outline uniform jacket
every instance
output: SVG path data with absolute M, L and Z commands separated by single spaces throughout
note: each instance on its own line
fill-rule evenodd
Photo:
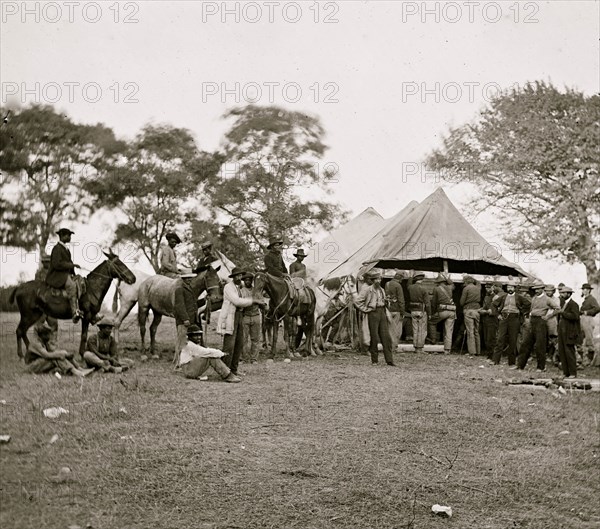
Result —
M 228 334 L 231 335 L 234 331 L 236 310 L 248 307 L 253 303 L 253 299 L 242 297 L 240 288 L 235 284 L 231 281 L 225 285 L 223 293 L 223 302 L 217 326 L 217 332 L 222 335 Z
M 100 334 L 96 333 L 88 338 L 86 346 L 86 350 L 102 357 L 105 359 L 109 357 L 113 359 L 117 359 L 117 344 L 112 334 L 105 339 L 100 338 Z
M 356 307 L 363 312 L 368 313 L 373 311 L 378 307 L 378 303 L 385 308 L 385 292 L 381 286 L 373 284 L 365 287 L 360 292 L 356 300 Z
M 438 305 L 454 305 L 452 294 L 451 286 L 452 282 L 448 284 L 439 284 L 434 287 L 432 296 L 431 307 L 432 313 L 437 313 L 441 310 L 451 310 L 449 309 L 440 309 Z
M 176 254 L 174 250 L 170 246 L 166 245 L 162 245 L 161 249 L 159 274 L 168 273 L 177 274 L 179 273 L 177 265 Z
M 410 301 L 411 307 L 410 305 L 411 312 L 423 310 L 431 317 L 431 308 L 430 297 L 428 292 L 426 288 L 420 283 L 413 284 L 410 278 L 408 288 Z M 420 304 L 421 308 L 417 308 L 416 304 Z
M 266 271 L 271 274 L 278 277 L 283 277 L 284 274 L 289 274 L 282 257 L 281 254 L 277 252 L 270 251 L 265 254 L 264 259 L 264 263 Z
M 51 253 L 50 263 L 47 275 L 46 276 L 46 284 L 55 288 L 64 288 L 66 282 L 69 275 L 74 275 L 74 264 L 72 261 L 70 250 L 61 243 L 57 243 L 54 247 Z
M 591 294 L 586 296 L 583 301 L 581 306 L 580 311 L 582 315 L 592 316 L 596 316 L 600 311 L 600 306 L 594 296 Z
M 194 294 L 190 286 L 181 279 L 177 279 L 174 296 L 174 314 L 176 322 L 176 325 L 182 325 L 186 320 L 192 323 L 197 323 L 197 313 L 198 307 L 197 302 L 197 298 Z
M 405 313 L 405 302 L 403 289 L 401 284 L 397 279 L 392 279 L 386 284 L 385 289 L 386 294 L 388 298 L 389 306 L 389 310 L 392 312 Z
M 565 302 L 562 298 L 560 302 L 564 312 L 559 314 L 558 330 L 559 336 L 563 336 L 566 344 L 571 345 L 579 343 L 580 331 L 580 322 L 579 305 L 572 299 L 570 298 Z
M 481 287 L 479 283 L 469 284 L 464 287 L 462 293 L 460 300 L 460 303 L 464 310 L 476 310 L 480 308 L 481 294 Z

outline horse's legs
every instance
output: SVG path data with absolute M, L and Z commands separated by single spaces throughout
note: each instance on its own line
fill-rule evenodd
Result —
M 275 358 L 277 350 L 277 343 L 279 326 L 279 322 L 274 319 L 270 323 L 271 335 L 271 358 Z
M 150 353 L 152 357 L 158 356 L 156 353 L 156 335 L 157 329 L 162 319 L 162 315 L 153 309 L 153 318 L 152 322 L 150 326 L 150 341 L 151 339 L 150 348 Z
M 26 315 L 22 315 L 16 330 L 17 344 L 17 353 L 19 358 L 23 360 L 24 356 L 21 344 L 21 340 L 25 344 L 25 352 L 29 345 L 29 341 L 26 333 L 28 329 L 40 319 L 44 314 L 40 311 L 34 311 Z
M 125 304 L 122 304 L 120 308 L 115 317 L 115 325 L 113 333 L 114 339 L 119 347 L 120 335 L 119 337 L 120 326 L 124 320 L 129 314 L 137 302 L 137 300 L 129 301 Z
M 145 305 L 144 306 L 140 305 L 138 312 L 138 321 L 140 333 L 141 343 L 141 354 L 144 355 L 146 354 L 145 338 L 146 328 L 146 321 L 148 316 L 149 310 L 149 306 Z
M 309 309 L 309 312 L 306 316 L 304 321 L 305 323 L 304 330 L 306 337 L 306 343 L 305 347 L 308 355 L 313 356 L 318 356 L 313 349 L 313 341 L 315 325 L 314 324 L 314 314 Z
M 87 341 L 87 338 L 89 326 L 89 322 L 85 316 L 82 320 L 81 337 L 80 341 L 79 354 L 82 359 L 84 354 Z

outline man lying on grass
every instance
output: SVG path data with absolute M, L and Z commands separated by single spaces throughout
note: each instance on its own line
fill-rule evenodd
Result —
M 114 325 L 113 319 L 109 316 L 103 316 L 97 324 L 99 330 L 97 334 L 90 336 L 87 341 L 86 350 L 82 355 L 88 367 L 97 369 L 103 372 L 111 372 L 120 373 L 128 369 L 133 366 L 133 361 L 125 358 L 120 359 L 118 355 L 116 342 L 112 336 L 112 332 Z
M 70 353 L 65 350 L 56 350 L 53 344 L 52 336 L 53 330 L 45 321 L 40 321 L 34 325 L 25 359 L 28 372 L 36 374 L 55 372 L 65 375 L 70 374 L 80 377 L 84 377 L 93 371 L 93 369 L 80 369 L 74 364 L 73 359 L 74 354 Z
M 221 359 L 224 353 L 217 349 L 207 348 L 199 345 L 202 335 L 202 331 L 197 325 L 191 324 L 187 331 L 188 342 L 182 350 L 179 359 L 179 365 L 182 369 L 183 374 L 186 378 L 197 379 L 210 367 L 227 382 L 233 383 L 237 383 L 242 380 L 233 374 Z

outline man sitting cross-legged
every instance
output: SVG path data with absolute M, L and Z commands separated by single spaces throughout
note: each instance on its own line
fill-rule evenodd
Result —
M 114 372 L 119 373 L 132 367 L 134 362 L 126 358 L 119 359 L 117 349 L 117 344 L 111 334 L 114 326 L 114 322 L 110 316 L 103 316 L 97 324 L 99 330 L 97 334 L 90 336 L 87 341 L 86 350 L 82 355 L 88 367 L 97 368 L 105 372 Z
M 44 321 L 40 321 L 33 327 L 33 331 L 24 361 L 27 365 L 27 371 L 36 374 L 40 374 L 55 371 L 64 375 L 68 374 L 72 374 L 79 377 L 83 377 L 92 372 L 94 369 L 79 369 L 72 360 L 74 355 L 64 350 L 55 350 L 52 339 L 53 329 Z
M 224 353 L 217 349 L 207 348 L 199 345 L 202 335 L 201 329 L 197 325 L 191 324 L 187 331 L 188 341 L 181 351 L 179 361 L 183 373 L 186 378 L 197 379 L 211 366 L 226 382 L 237 383 L 242 380 L 233 374 L 221 359 Z

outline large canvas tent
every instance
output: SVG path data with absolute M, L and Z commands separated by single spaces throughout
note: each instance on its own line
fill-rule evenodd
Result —
M 419 204 L 412 202 L 386 223 L 384 227 L 369 241 L 329 273 L 329 277 L 361 274 L 374 267 L 386 269 L 419 270 L 434 272 L 463 273 L 491 276 L 530 276 L 521 267 L 504 258 L 498 246 L 488 243 L 463 216 L 451 202 L 441 187 Z
M 354 253 L 374 236 L 387 221 L 372 207 L 368 207 L 358 215 L 339 228 L 331 232 L 323 239 L 311 247 L 305 261 L 309 275 L 317 281 L 327 276 L 329 272 Z

